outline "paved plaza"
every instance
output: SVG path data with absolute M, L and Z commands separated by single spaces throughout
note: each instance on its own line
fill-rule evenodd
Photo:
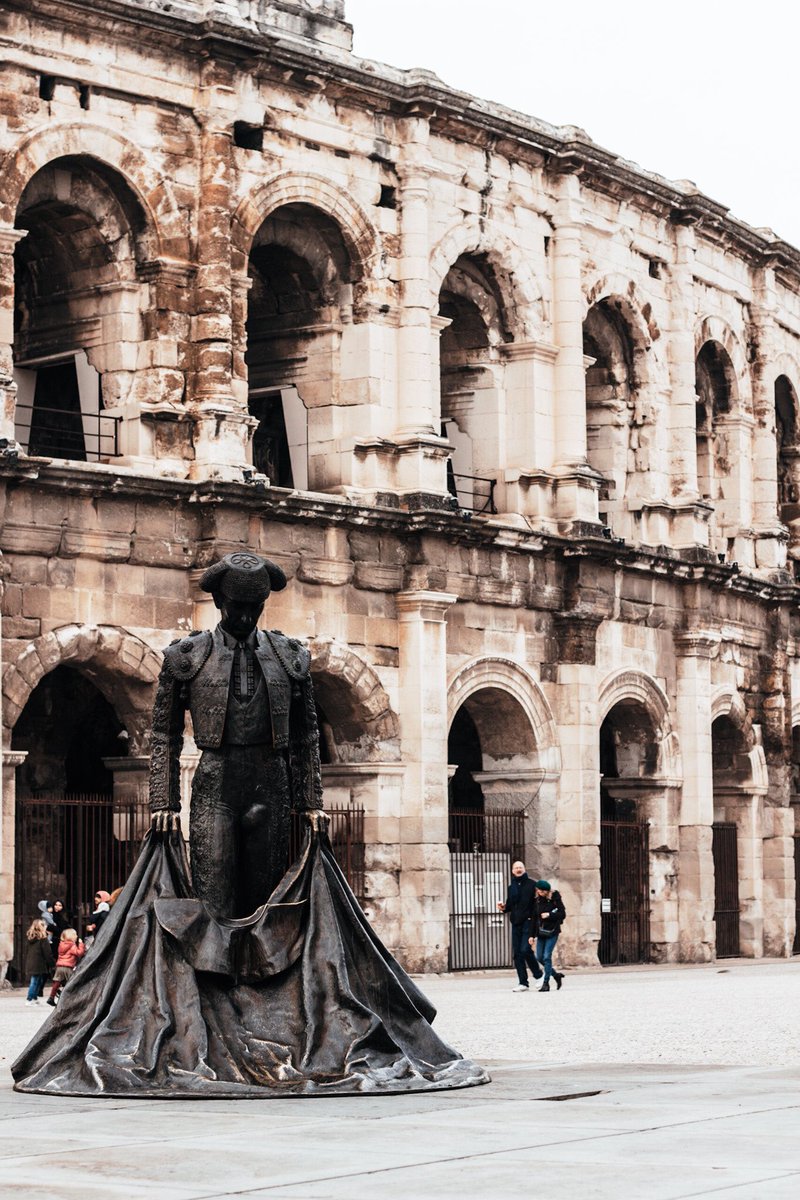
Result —
M 494 1080 L 488 1087 L 428 1095 L 223 1102 L 81 1101 L 13 1094 L 8 1066 L 44 1014 L 25 1006 L 23 992 L 0 993 L 0 1196 L 35 1196 L 37 1200 L 209 1200 L 240 1195 L 250 1200 L 392 1200 L 396 1197 L 508 1197 L 518 1194 L 589 1198 L 661 1200 L 717 1195 L 727 1200 L 795 1200 L 800 1193 L 800 1105 L 798 1012 L 800 962 L 734 962 L 712 966 L 571 972 L 561 993 L 512 994 L 513 977 L 509 972 L 424 978 L 423 985 L 439 1008 L 438 1028 L 463 1051 L 489 1064 Z

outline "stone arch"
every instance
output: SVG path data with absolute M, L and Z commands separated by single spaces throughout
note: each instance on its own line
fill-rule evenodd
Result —
M 477 692 L 487 689 L 495 689 L 509 695 L 518 703 L 530 725 L 537 754 L 538 766 L 549 774 L 557 775 L 561 768 L 560 748 L 556 726 L 550 707 L 540 685 L 528 671 L 512 659 L 498 656 L 476 658 L 462 666 L 451 678 L 448 685 L 448 726 L 452 725 L 456 714 L 464 703 Z
M 462 255 L 483 254 L 493 268 L 500 288 L 505 298 L 515 340 L 523 341 L 541 338 L 545 319 L 544 305 L 541 287 L 524 253 L 514 242 L 498 229 L 473 216 L 454 226 L 439 242 L 432 252 L 430 263 L 431 309 L 434 316 L 438 309 L 439 294 L 449 270 Z
M 741 341 L 728 324 L 722 318 L 712 315 L 708 315 L 699 321 L 696 328 L 695 343 L 695 358 L 708 342 L 721 346 L 730 361 L 733 371 L 732 383 L 733 391 L 731 398 L 732 410 L 743 409 L 750 412 L 752 400 L 749 366 Z
M 296 173 L 289 171 L 278 175 L 260 185 L 238 205 L 232 219 L 232 248 L 234 272 L 242 277 L 246 274 L 248 259 L 253 241 L 265 220 L 274 212 L 285 205 L 302 203 L 316 208 L 334 220 L 339 227 L 350 258 L 354 283 L 366 279 L 372 274 L 379 247 L 377 231 L 364 210 L 353 197 L 335 183 L 321 175 Z
M 585 317 L 595 305 L 604 301 L 614 304 L 625 322 L 634 352 L 634 366 L 637 384 L 641 385 L 652 382 L 653 373 L 650 367 L 650 352 L 662 335 L 649 300 L 642 298 L 634 282 L 622 274 L 615 273 L 602 276 L 584 289 Z
M 333 639 L 314 638 L 308 644 L 312 659 L 311 668 L 316 696 L 330 724 L 334 746 L 329 747 L 336 761 L 349 763 L 398 761 L 400 756 L 399 724 L 384 687 L 374 669 L 346 645 Z
M 792 385 L 796 393 L 800 396 L 800 359 L 788 352 L 784 352 L 769 362 L 766 377 L 767 382 L 771 387 L 780 376 L 786 376 Z
M 642 672 L 628 669 L 623 669 L 608 675 L 601 685 L 598 702 L 598 715 L 601 724 L 616 705 L 627 702 L 638 704 L 645 710 L 651 721 L 659 749 L 659 766 L 661 776 L 668 780 L 680 781 L 682 772 L 678 739 L 672 728 L 669 700 L 664 690 L 654 679 Z
M 4 671 L 2 685 L 4 740 L 9 745 L 11 731 L 36 686 L 45 675 L 60 665 L 75 667 L 88 677 L 114 708 L 129 734 L 132 752 L 140 751 L 147 743 L 154 690 L 161 664 L 161 656 L 138 637 L 119 627 L 70 624 L 43 635 L 21 647 L 17 656 Z
M 37 172 L 54 160 L 66 157 L 91 159 L 117 172 L 132 191 L 146 216 L 147 229 L 146 252 L 151 260 L 166 256 L 181 260 L 188 257 L 184 220 L 169 182 L 139 147 L 114 131 L 99 124 L 60 122 L 34 131 L 21 141 L 0 170 L 0 221 L 12 228 L 19 202 L 26 185 Z
M 714 690 L 711 700 L 711 725 L 719 718 L 727 718 L 739 730 L 750 765 L 750 780 L 745 787 L 749 794 L 766 794 L 769 789 L 769 779 L 765 754 L 762 743 L 761 728 L 752 721 L 752 717 L 739 693 L 732 685 L 722 684 Z

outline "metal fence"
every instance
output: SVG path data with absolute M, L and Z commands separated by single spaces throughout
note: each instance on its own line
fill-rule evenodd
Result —
M 21 434 L 27 434 L 28 450 L 29 455 L 84 461 L 94 461 L 118 456 L 120 418 L 106 413 L 92 413 L 47 407 L 40 404 L 29 405 L 17 404 L 15 411 L 17 426 Z
M 598 951 L 599 960 L 604 966 L 648 962 L 650 945 L 649 918 L 649 825 L 645 822 L 602 821 L 600 850 L 601 864 L 601 936 Z
M 11 978 L 21 980 L 24 967 L 25 933 L 31 921 L 38 915 L 38 901 L 59 899 L 81 935 L 94 907 L 93 898 L 99 887 L 110 892 L 124 884 L 134 864 L 150 822 L 150 807 L 146 800 L 122 804 L 109 795 L 53 794 L 17 799 L 16 839 L 14 956 L 10 970 Z M 360 904 L 364 902 L 365 880 L 364 811 L 361 807 L 327 809 L 330 820 L 330 836 L 337 860 Z M 292 814 L 290 841 L 290 862 L 297 856 L 306 827 L 302 814 Z
M 492 478 L 471 476 L 454 473 L 449 476 L 452 482 L 451 487 L 461 509 L 481 515 L 494 515 L 497 511 L 494 496 L 496 480 Z
M 715 905 L 714 918 L 716 930 L 716 958 L 737 957 L 740 951 L 739 921 L 740 917 L 738 869 L 737 826 L 733 823 L 714 823 L 712 830 L 712 848 L 715 882 Z
M 491 813 L 457 810 L 449 813 L 449 838 L 451 874 L 451 906 L 449 964 L 451 971 L 509 966 L 512 960 L 510 927 L 507 918 L 497 910 L 498 901 L 504 901 L 512 863 L 524 854 L 524 820 L 522 812 L 506 810 Z

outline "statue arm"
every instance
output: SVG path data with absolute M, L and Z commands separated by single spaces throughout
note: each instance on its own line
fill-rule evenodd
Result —
M 153 713 L 152 726 L 150 772 L 150 807 L 153 814 L 178 812 L 180 808 L 180 755 L 182 751 L 185 708 L 182 683 L 176 680 L 165 663 L 161 670 Z

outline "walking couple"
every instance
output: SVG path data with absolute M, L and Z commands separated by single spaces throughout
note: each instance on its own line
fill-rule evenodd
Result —
M 524 863 L 517 861 L 512 866 L 512 875 L 505 903 L 498 902 L 498 910 L 507 913 L 511 922 L 513 956 L 519 982 L 513 990 L 519 992 L 530 990 L 527 971 L 529 967 L 535 981 L 543 977 L 543 985 L 537 990 L 549 993 L 551 977 L 555 980 L 557 989 L 561 988 L 564 976 L 552 966 L 552 956 L 566 913 L 559 891 L 552 890 L 549 882 L 541 879 L 534 881 L 528 877 Z

